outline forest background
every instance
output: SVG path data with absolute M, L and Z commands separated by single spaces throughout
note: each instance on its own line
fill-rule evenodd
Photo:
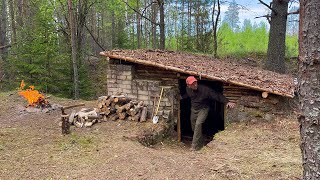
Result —
M 17 88 L 21 80 L 33 85 L 42 92 L 54 94 L 58 96 L 91 99 L 103 93 L 104 86 L 106 75 L 105 62 L 99 55 L 100 51 L 115 49 L 135 49 L 139 48 L 152 49 L 161 49 L 161 24 L 164 24 L 165 50 L 184 51 L 214 56 L 214 45 L 213 36 L 215 19 L 218 14 L 216 0 L 204 0 L 196 1 L 178 0 L 158 1 L 159 5 L 150 0 L 71 0 L 66 1 L 58 0 L 34 0 L 30 1 L 18 0 L 1 0 L 0 51 L 0 87 L 1 91 L 9 90 Z M 220 6 L 227 6 L 227 10 L 218 16 L 217 23 L 217 56 L 221 58 L 236 58 L 265 59 L 267 54 L 269 34 L 269 23 L 262 17 L 254 20 L 248 19 L 240 21 L 239 12 L 250 12 L 249 8 L 242 5 L 236 0 L 220 1 Z M 286 61 L 292 61 L 292 57 L 298 57 L 298 14 L 293 14 L 287 17 L 286 46 Z M 294 11 L 298 8 L 293 4 L 289 4 L 289 11 Z M 161 22 L 161 7 L 164 12 L 164 22 Z M 72 58 L 72 46 L 77 53 Z M 73 89 L 78 85 L 78 95 Z M 260 4 L 262 9 L 267 7 Z

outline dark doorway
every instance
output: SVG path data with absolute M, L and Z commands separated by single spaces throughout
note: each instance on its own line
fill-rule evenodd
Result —
M 224 105 L 221 103 L 216 101 L 212 101 L 210 106 L 210 110 L 207 118 L 204 124 L 203 125 L 203 132 L 205 140 L 205 144 L 206 144 L 211 141 L 215 133 L 219 131 L 224 130 Z M 190 98 L 185 98 L 187 99 L 182 99 L 180 102 L 180 111 L 181 133 L 182 141 L 186 143 L 191 143 L 193 134 L 191 126 L 190 117 L 191 107 L 191 103 Z M 223 91 L 223 84 L 222 82 L 203 80 L 199 80 L 198 83 L 201 84 L 205 85 L 209 87 L 215 91 L 222 93 Z M 179 87 L 181 95 L 184 95 L 186 92 L 186 84 L 185 80 L 180 80 L 179 83 Z

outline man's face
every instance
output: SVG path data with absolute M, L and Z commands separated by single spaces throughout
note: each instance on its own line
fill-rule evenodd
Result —
M 197 81 L 194 82 L 190 85 L 186 85 L 193 90 L 197 90 Z

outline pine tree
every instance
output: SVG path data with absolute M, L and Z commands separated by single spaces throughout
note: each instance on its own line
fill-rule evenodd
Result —
M 240 21 L 239 20 L 239 7 L 237 3 L 233 0 L 233 1 L 229 3 L 228 9 L 225 13 L 225 17 L 223 21 L 227 23 L 234 32 L 238 31 L 239 29 L 239 25 Z

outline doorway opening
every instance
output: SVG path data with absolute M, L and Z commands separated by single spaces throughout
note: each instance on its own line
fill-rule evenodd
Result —
M 202 127 L 202 131 L 204 138 L 204 146 L 211 141 L 216 133 L 220 131 L 224 130 L 224 105 L 217 101 L 211 101 L 210 106 L 210 110 L 206 120 Z M 191 144 L 192 140 L 193 132 L 191 126 L 190 116 L 191 110 L 191 102 L 190 98 L 180 100 L 180 115 L 181 141 L 187 144 Z M 207 86 L 219 93 L 223 93 L 223 83 L 217 81 L 199 80 L 197 84 L 202 84 Z M 179 86 L 180 94 L 183 95 L 186 93 L 186 84 L 185 80 L 179 80 Z

